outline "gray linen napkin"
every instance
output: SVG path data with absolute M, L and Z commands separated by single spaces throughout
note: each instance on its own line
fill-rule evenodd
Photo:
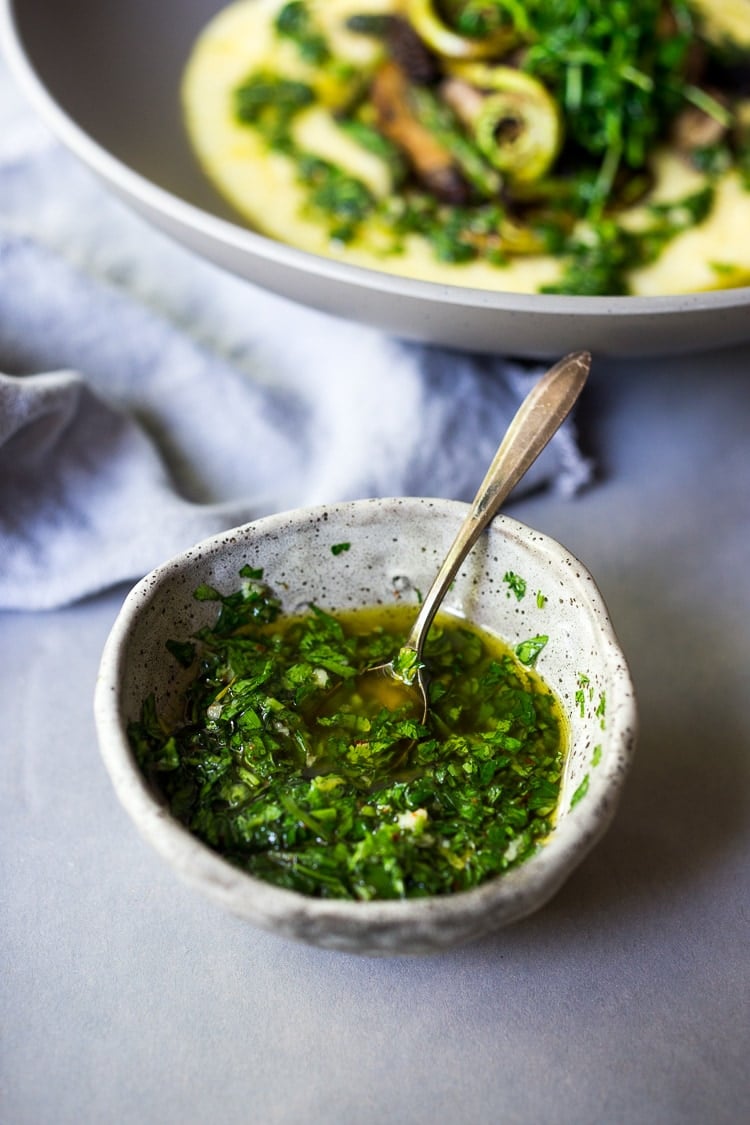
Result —
M 0 71 L 0 139 L 0 513 L 0 607 L 33 610 L 60 606 L 125 580 L 135 580 L 167 557 L 208 535 L 269 512 L 294 506 L 376 495 L 418 494 L 470 499 L 513 413 L 539 372 L 519 364 L 401 343 L 367 327 L 339 321 L 261 291 L 193 257 L 130 214 L 52 140 L 4 84 Z M 579 451 L 570 422 L 556 436 L 516 493 L 549 484 L 570 495 L 590 479 L 590 467 Z

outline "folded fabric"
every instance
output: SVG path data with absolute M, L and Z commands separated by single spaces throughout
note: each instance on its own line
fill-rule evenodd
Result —
M 323 333 L 310 311 L 285 308 L 275 324 L 265 315 L 255 327 L 267 357 L 298 370 L 296 383 L 255 381 L 128 296 L 77 273 L 54 255 L 28 241 L 6 236 L 0 246 L 0 366 L 18 373 L 0 379 L 0 607 L 47 609 L 141 575 L 165 558 L 205 536 L 271 511 L 303 504 L 375 495 L 412 494 L 471 497 L 522 394 L 537 375 L 518 366 L 400 344 L 368 329 L 326 321 Z M 524 482 L 524 490 L 551 482 L 570 492 L 586 480 L 589 468 L 578 452 L 572 432 L 561 431 Z M 293 316 L 313 320 L 312 331 L 286 332 L 284 322 Z M 71 369 L 43 374 L 55 361 Z
M 0 608 L 49 609 L 140 576 L 172 554 L 217 531 L 287 507 L 362 497 L 411 494 L 471 498 L 515 409 L 540 371 L 511 361 L 460 354 L 403 343 L 362 325 L 340 321 L 256 289 L 202 261 L 146 226 L 108 193 L 18 108 L 0 138 L 0 592 Z M 515 492 L 551 485 L 572 495 L 591 475 L 568 421 Z
M 174 490 L 155 447 L 142 429 L 125 413 L 104 403 L 75 372 L 58 372 L 21 379 L 0 375 L 0 602 L 4 607 L 35 609 L 56 606 L 148 571 L 159 556 L 165 557 L 211 533 L 251 518 L 256 512 L 240 503 L 197 505 L 182 499 Z

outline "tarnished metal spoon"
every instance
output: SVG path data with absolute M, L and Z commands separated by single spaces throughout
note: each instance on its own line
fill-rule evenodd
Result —
M 534 386 L 521 405 L 511 422 L 465 518 L 425 599 L 409 634 L 394 660 L 365 670 L 357 676 L 357 692 L 366 702 L 394 710 L 405 707 L 424 720 L 429 710 L 429 704 L 422 655 L 427 632 L 444 597 L 465 558 L 482 532 L 493 519 L 502 503 L 549 442 L 571 410 L 587 379 L 591 364 L 591 354 L 582 351 L 570 354 L 554 365 Z

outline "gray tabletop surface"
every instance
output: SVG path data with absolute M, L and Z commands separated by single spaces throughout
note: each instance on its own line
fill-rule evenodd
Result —
M 185 888 L 141 840 L 117 802 L 97 752 L 91 700 L 100 652 L 124 596 L 122 588 L 64 611 L 0 615 L 0 711 L 3 717 L 3 769 L 0 778 L 0 924 L 2 928 L 0 1118 L 11 1125 L 265 1123 L 522 1123 L 738 1125 L 750 1119 L 750 944 L 747 931 L 750 876 L 750 347 L 716 355 L 597 364 L 580 413 L 600 474 L 596 485 L 573 501 L 542 493 L 514 503 L 508 513 L 560 539 L 589 567 L 600 584 L 630 664 L 639 700 L 641 732 L 636 760 L 611 831 L 544 910 L 476 944 L 432 958 L 380 960 L 323 952 L 256 931 Z

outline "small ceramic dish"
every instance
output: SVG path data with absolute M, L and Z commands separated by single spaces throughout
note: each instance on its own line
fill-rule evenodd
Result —
M 128 722 L 139 717 L 143 700 L 153 692 L 159 713 L 174 712 L 189 675 L 165 649 L 166 640 L 185 640 L 215 617 L 215 604 L 194 600 L 193 591 L 204 582 L 228 593 L 238 587 L 241 567 L 259 568 L 291 613 L 313 601 L 328 611 L 417 599 L 430 584 L 467 508 L 457 501 L 403 498 L 353 502 L 274 515 L 205 541 L 154 570 L 128 596 L 104 649 L 96 692 L 95 713 L 102 754 L 118 797 L 143 835 L 182 878 L 232 912 L 267 930 L 323 947 L 373 955 L 437 952 L 484 935 L 543 906 L 608 827 L 615 810 L 635 742 L 636 712 L 630 676 L 599 591 L 585 568 L 555 541 L 507 517 L 498 516 L 469 555 L 443 606 L 496 634 L 513 647 L 534 635 L 549 636 L 535 667 L 561 701 L 569 726 L 569 741 L 559 810 L 553 831 L 539 851 L 522 864 L 472 890 L 432 898 L 360 902 L 317 899 L 265 883 L 232 866 L 173 819 L 136 764 L 127 735 Z M 526 583 L 507 583 L 508 571 Z

